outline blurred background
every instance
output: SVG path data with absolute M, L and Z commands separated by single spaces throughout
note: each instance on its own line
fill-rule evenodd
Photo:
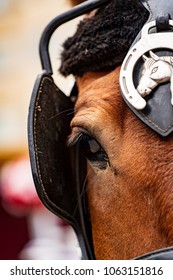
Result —
M 78 246 L 77 241 L 72 229 L 55 216 L 45 209 L 41 204 L 38 198 L 33 184 L 28 156 L 27 131 L 27 121 L 29 102 L 35 80 L 37 75 L 42 72 L 38 52 L 38 46 L 40 37 L 43 30 L 50 20 L 54 17 L 70 8 L 69 0 L 0 0 L 0 259 L 76 259 L 80 258 L 80 250 Z M 58 30 L 53 36 L 49 48 L 54 71 L 54 77 L 60 88 L 68 94 L 71 82 L 70 76 L 67 83 L 58 73 L 59 61 L 59 54 L 61 50 L 62 42 L 75 31 L 76 25 L 79 19 L 67 24 Z

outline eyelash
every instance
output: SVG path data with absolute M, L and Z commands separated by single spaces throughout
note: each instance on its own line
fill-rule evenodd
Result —
M 100 169 L 106 169 L 109 164 L 108 156 L 102 147 L 98 142 L 98 141 L 93 138 L 93 137 L 86 133 L 81 132 L 70 144 L 70 145 L 79 142 L 80 144 L 81 150 L 84 155 L 88 160 L 91 164 L 99 168 Z

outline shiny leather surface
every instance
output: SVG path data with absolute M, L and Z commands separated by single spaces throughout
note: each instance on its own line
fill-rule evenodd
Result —
M 173 260 L 173 247 L 167 247 L 169 248 L 165 248 L 151 252 L 144 255 L 140 256 L 134 259 L 139 260 Z

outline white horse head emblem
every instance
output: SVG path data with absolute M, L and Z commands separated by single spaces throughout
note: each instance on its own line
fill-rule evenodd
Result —
M 144 64 L 141 78 L 140 79 L 139 84 L 137 88 L 138 93 L 143 97 L 144 97 L 151 93 L 151 92 L 157 85 L 170 81 L 171 97 L 171 103 L 173 106 L 173 57 L 171 56 L 162 56 L 160 57 L 155 54 L 151 51 L 149 52 L 150 56 L 151 57 L 148 57 L 144 55 L 142 57 L 144 61 Z

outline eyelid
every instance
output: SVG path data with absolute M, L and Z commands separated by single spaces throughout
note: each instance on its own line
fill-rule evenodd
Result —
M 79 141 L 80 141 L 80 140 L 84 134 L 89 136 L 93 138 L 89 132 L 88 134 L 88 131 L 83 128 L 79 127 L 74 127 L 76 128 L 73 128 L 72 132 L 68 139 L 67 144 L 70 147 L 74 145 Z
M 85 139 L 85 137 L 89 137 L 98 144 L 99 148 L 99 151 L 91 151 L 92 157 L 86 154 L 85 155 L 88 161 L 94 166 L 100 169 L 104 169 L 105 170 L 109 165 L 110 167 L 109 159 L 107 154 L 103 147 L 100 144 L 93 135 L 83 128 L 79 127 L 73 127 L 71 135 L 69 137 L 68 142 L 68 146 L 70 147 Z M 100 154 L 102 154 L 101 156 L 100 158 Z

